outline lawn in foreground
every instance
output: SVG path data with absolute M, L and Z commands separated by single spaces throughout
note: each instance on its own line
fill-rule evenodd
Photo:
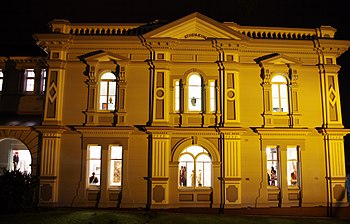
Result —
M 318 224 L 342 224 L 349 223 L 349 220 L 342 220 L 330 218 L 314 218 L 282 217 L 260 216 L 238 216 L 222 214 L 199 214 L 156 212 L 132 211 L 109 210 L 93 209 L 55 209 L 55 210 L 31 212 L 32 213 L 12 214 L 4 214 L 0 215 L 0 223 L 17 224 L 99 224 L 165 224 L 185 224 L 187 223 L 194 224 L 257 224 L 261 223 L 268 224 L 303 224 L 307 223 Z

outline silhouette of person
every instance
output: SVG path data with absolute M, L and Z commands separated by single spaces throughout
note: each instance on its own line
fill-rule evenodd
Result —
M 95 175 L 95 171 L 94 173 L 93 171 L 92 176 L 90 176 L 89 181 L 92 185 L 93 184 L 98 183 L 98 179 Z
M 17 170 L 17 168 L 19 160 L 18 152 L 15 152 L 13 156 L 13 158 L 14 170 Z
M 271 167 L 271 177 L 270 175 L 271 181 L 271 186 L 275 186 L 276 184 L 277 177 L 277 173 L 275 169 L 273 168 L 275 167 Z

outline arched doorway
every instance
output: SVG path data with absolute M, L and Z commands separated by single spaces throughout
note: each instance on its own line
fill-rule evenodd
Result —
M 30 152 L 26 146 L 20 141 L 16 139 L 12 138 L 3 138 L 5 139 L 0 139 L 0 173 L 2 173 L 3 169 L 10 170 L 18 170 L 22 172 L 28 173 L 28 174 L 32 172 L 32 157 Z

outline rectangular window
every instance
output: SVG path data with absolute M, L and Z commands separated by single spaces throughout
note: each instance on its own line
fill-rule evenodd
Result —
M 25 91 L 28 92 L 32 92 L 34 91 L 35 75 L 34 69 L 26 69 L 25 72 Z
M 110 156 L 109 179 L 109 183 L 110 187 L 119 187 L 121 186 L 122 178 L 122 159 L 123 153 L 122 146 L 111 146 L 110 149 Z
M 89 145 L 88 148 L 88 168 L 89 174 L 88 172 L 89 178 L 88 183 L 89 181 L 89 187 L 98 186 L 100 185 L 101 165 L 101 146 L 95 145 Z
M 2 92 L 3 86 L 3 82 L 4 76 L 2 71 L 0 68 L 0 92 Z
M 47 75 L 46 69 L 42 69 L 41 72 L 41 91 L 44 92 L 45 92 L 46 85 L 46 81 Z
M 209 92 L 210 98 L 209 96 L 210 100 L 210 112 L 215 112 L 216 110 L 215 100 L 216 96 L 215 89 L 215 80 L 210 80 L 209 83 Z
M 300 178 L 299 171 L 299 147 L 292 146 L 288 146 L 287 149 L 287 175 L 288 186 L 299 186 L 299 176 Z
M 175 104 L 174 102 L 175 112 L 179 112 L 180 110 L 180 82 L 179 80 L 175 80 L 175 85 L 174 96 Z
M 279 186 L 279 152 L 278 148 L 280 147 L 272 146 L 268 146 L 266 149 L 267 163 L 268 186 Z

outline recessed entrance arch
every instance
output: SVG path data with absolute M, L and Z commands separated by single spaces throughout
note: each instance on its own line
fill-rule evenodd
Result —
M 29 173 L 27 174 L 32 173 L 32 156 L 29 149 L 19 140 L 14 138 L 4 138 L 0 140 L 0 173 L 2 173 L 3 169 L 10 170 L 19 170 L 22 172 Z

